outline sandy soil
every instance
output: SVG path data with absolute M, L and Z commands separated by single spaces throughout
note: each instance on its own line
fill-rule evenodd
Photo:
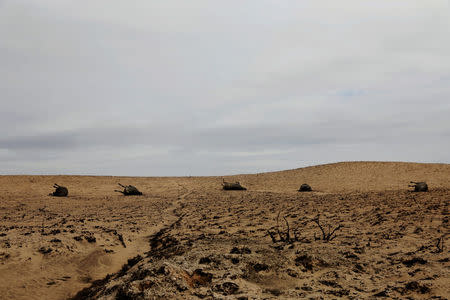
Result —
M 450 297 L 449 207 L 450 201 L 450 164 L 354 162 L 324 165 L 280 172 L 223 177 L 230 181 L 239 180 L 248 191 L 221 191 L 222 177 L 151 178 L 68 176 L 0 176 L 0 299 L 143 299 L 268 299 L 272 298 L 293 299 L 332 299 L 336 298 L 365 299 L 377 298 L 446 299 Z M 113 191 L 119 183 L 136 185 L 145 195 L 126 197 Z M 62 199 L 48 196 L 54 183 L 69 187 L 69 196 Z M 407 186 L 410 180 L 427 182 L 431 190 L 426 193 L 413 193 Z M 302 193 L 295 191 L 305 182 L 312 186 L 314 192 Z M 328 241 L 326 234 L 338 227 Z M 325 231 L 325 238 L 316 221 L 319 214 L 318 221 Z

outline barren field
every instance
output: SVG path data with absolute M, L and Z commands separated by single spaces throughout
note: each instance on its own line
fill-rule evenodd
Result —
M 450 295 L 450 243 L 449 238 L 450 164 L 432 164 L 367 162 L 347 162 L 278 172 L 223 177 L 226 181 L 239 181 L 248 191 L 223 191 L 221 187 L 222 177 L 149 177 L 33 176 L 0 176 L 0 299 L 189 299 L 341 299 L 448 299 Z M 144 196 L 125 196 L 114 192 L 118 182 L 135 185 Z M 48 196 L 54 183 L 68 187 L 70 196 L 62 198 Z M 407 186 L 411 180 L 428 182 L 430 192 L 415 193 Z M 301 193 L 296 191 L 302 183 L 309 183 L 314 191 Z

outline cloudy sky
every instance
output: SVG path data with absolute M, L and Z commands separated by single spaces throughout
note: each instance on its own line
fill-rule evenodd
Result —
M 281 170 L 337 161 L 364 160 L 438 162 L 450 163 L 450 1 L 446 0 L 346 0 L 302 1 L 294 0 L 204 1 L 190 0 L 113 0 L 0 0 L 0 174 L 81 174 L 155 176 L 160 175 L 217 175 Z

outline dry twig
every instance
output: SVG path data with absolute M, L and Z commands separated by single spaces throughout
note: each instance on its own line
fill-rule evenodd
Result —
M 320 223 L 319 218 L 320 218 L 320 214 L 319 214 L 311 221 L 313 221 L 317 224 L 320 229 L 322 233 L 322 240 L 326 242 L 332 241 L 336 236 L 336 234 L 335 233 L 343 227 L 340 223 L 335 229 L 331 230 L 331 225 L 328 225 L 328 229 L 326 233 L 323 227 Z
M 291 230 L 290 225 L 286 217 L 284 215 L 283 218 L 284 219 L 286 226 L 286 231 L 282 232 L 280 229 L 279 223 L 279 219 L 281 212 L 279 212 L 276 219 L 276 225 L 275 229 L 276 231 L 274 232 L 270 230 L 266 231 L 271 238 L 273 243 L 281 242 L 285 242 L 291 244 L 295 242 L 301 241 L 305 239 L 306 238 L 300 238 L 298 228 L 293 229 L 293 237 L 291 237 Z M 278 234 L 278 238 L 277 240 L 277 236 Z M 302 224 L 305 225 L 305 223 Z
M 438 238 L 437 242 L 436 247 L 437 248 L 436 253 L 442 253 L 444 249 L 444 236 L 440 236 L 442 237 Z

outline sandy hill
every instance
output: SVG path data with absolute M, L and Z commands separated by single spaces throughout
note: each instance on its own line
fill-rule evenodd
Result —
M 67 299 L 83 289 L 77 299 L 149 299 L 158 298 L 200 299 L 233 298 L 248 299 L 271 298 L 292 299 L 309 297 L 313 299 L 342 297 L 357 299 L 374 297 L 444 299 L 450 295 L 448 283 L 450 279 L 449 250 L 438 245 L 449 237 L 450 165 L 390 162 L 344 162 L 269 173 L 206 177 L 121 177 L 97 176 L 0 176 L 0 299 Z M 143 196 L 127 197 L 115 192 L 118 182 L 135 185 L 143 192 Z M 325 229 L 343 225 L 331 241 L 323 241 L 320 229 L 313 219 L 319 214 Z M 243 192 L 221 190 L 222 177 L 228 181 L 239 181 L 249 189 Z M 427 182 L 431 188 L 429 193 L 412 193 L 408 187 L 410 180 Z M 54 183 L 69 187 L 69 198 L 57 198 L 48 196 Z M 314 191 L 310 193 L 297 193 L 301 183 L 309 183 Z M 291 230 L 289 240 L 279 240 L 286 231 L 286 220 Z M 275 241 L 270 237 L 269 232 L 275 235 Z
M 280 192 L 298 188 L 300 183 L 306 182 L 313 186 L 315 190 L 326 192 L 344 192 L 367 191 L 406 190 L 410 181 L 426 181 L 433 187 L 439 188 L 444 187 L 450 187 L 450 164 L 433 164 L 398 162 L 341 162 L 339 163 L 327 164 L 291 170 L 258 174 L 254 175 L 237 176 L 243 180 L 248 181 L 248 185 L 260 189 L 273 190 Z
M 113 189 L 117 188 L 117 182 L 132 183 L 141 186 L 143 190 L 148 189 L 157 193 L 171 192 L 166 188 L 184 183 L 192 183 L 192 188 L 203 189 L 219 189 L 223 178 L 228 181 L 238 180 L 252 190 L 259 191 L 286 192 L 296 191 L 301 183 L 308 183 L 317 191 L 332 193 L 337 192 L 377 191 L 396 190 L 406 190 L 410 181 L 425 181 L 433 188 L 450 188 L 450 164 L 395 162 L 341 162 L 282 171 L 253 174 L 247 174 L 228 176 L 184 177 L 127 177 L 105 176 L 72 176 L 68 175 L 52 176 L 0 176 L 0 192 L 6 193 L 43 195 L 49 192 L 51 185 L 55 182 L 63 183 L 71 186 L 71 195 L 89 195 L 96 193 L 112 194 Z

